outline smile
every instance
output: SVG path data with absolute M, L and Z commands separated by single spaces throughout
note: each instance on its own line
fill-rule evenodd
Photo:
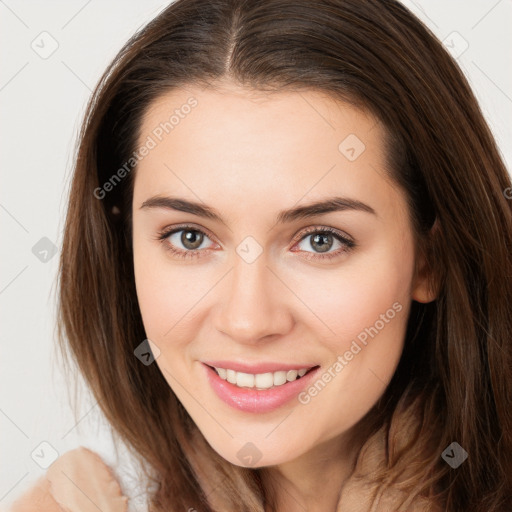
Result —
M 226 380 L 230 383 L 242 388 L 254 388 L 261 390 L 270 389 L 299 379 L 305 375 L 312 368 L 304 368 L 297 370 L 279 371 L 253 374 L 251 373 L 238 372 L 232 369 L 213 367 L 221 379 Z
M 270 412 L 283 406 L 298 397 L 299 393 L 310 384 L 320 370 L 320 366 L 307 367 L 303 365 L 296 366 L 271 363 L 253 366 L 217 361 L 219 362 L 203 362 L 207 381 L 217 397 L 230 406 L 243 412 L 260 413 Z

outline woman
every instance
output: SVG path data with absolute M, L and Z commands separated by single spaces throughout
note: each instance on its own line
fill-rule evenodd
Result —
M 511 182 L 490 131 L 463 74 L 435 37 L 398 1 L 350 0 L 297 2 L 278 0 L 261 2 L 177 0 L 131 39 L 106 71 L 90 102 L 80 139 L 69 203 L 60 268 L 60 341 L 87 380 L 114 431 L 140 459 L 155 490 L 147 493 L 149 510 L 346 511 L 504 511 L 512 509 L 511 249 L 512 245 Z M 120 511 L 128 506 L 112 473 L 88 497 Z M 57 465 L 25 504 L 42 497 L 73 510 L 56 479 Z M 93 454 L 73 450 L 72 468 Z

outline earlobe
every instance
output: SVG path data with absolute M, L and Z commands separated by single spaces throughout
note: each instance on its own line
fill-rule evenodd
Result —
M 439 283 L 433 271 L 433 266 L 429 259 L 432 253 L 428 250 L 428 256 L 423 250 L 418 250 L 415 268 L 415 272 L 411 294 L 411 298 L 416 301 L 422 303 L 428 303 L 434 301 L 437 297 L 439 290 Z M 427 248 L 431 247 L 433 238 L 437 236 L 439 228 L 439 223 L 437 217 L 428 235 Z

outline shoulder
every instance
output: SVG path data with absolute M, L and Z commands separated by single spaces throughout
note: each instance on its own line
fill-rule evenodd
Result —
M 84 447 L 79 447 L 63 454 L 50 466 L 46 473 L 29 489 L 11 505 L 8 512 L 62 512 L 62 509 L 72 512 L 95 512 L 99 509 L 105 512 L 126 512 L 128 508 L 128 498 L 123 495 L 118 481 L 109 467 L 104 462 L 98 454 Z

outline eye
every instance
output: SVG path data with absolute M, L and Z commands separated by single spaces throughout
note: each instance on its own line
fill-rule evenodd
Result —
M 343 235 L 335 229 L 327 227 L 314 227 L 300 233 L 300 236 L 294 238 L 299 241 L 297 245 L 304 243 L 306 239 L 310 239 L 309 244 L 305 244 L 316 252 L 311 252 L 304 248 L 299 251 L 307 253 L 306 259 L 329 259 L 337 257 L 352 250 L 356 245 L 354 241 Z M 183 225 L 169 229 L 165 229 L 158 233 L 156 238 L 164 245 L 164 248 L 179 258 L 191 258 L 201 256 L 209 247 L 203 247 L 203 243 L 211 237 L 202 230 L 190 225 Z M 328 252 L 336 243 L 340 246 L 336 251 Z
M 157 239 L 163 243 L 165 249 L 176 255 L 178 258 L 190 258 L 198 256 L 203 252 L 204 247 L 201 247 L 204 241 L 210 237 L 207 234 L 201 230 L 192 226 L 184 226 L 176 227 L 170 230 L 164 230 L 158 233 Z
M 354 241 L 343 235 L 335 229 L 326 227 L 322 228 L 314 227 L 316 228 L 309 228 L 306 233 L 302 232 L 300 237 L 299 244 L 305 242 L 308 238 L 309 242 L 305 243 L 306 247 L 312 248 L 315 252 L 310 252 L 303 248 L 300 249 L 308 253 L 305 259 L 331 259 L 339 256 L 343 253 L 346 253 L 353 249 L 356 245 Z M 332 252 L 328 252 L 337 243 L 340 247 Z

